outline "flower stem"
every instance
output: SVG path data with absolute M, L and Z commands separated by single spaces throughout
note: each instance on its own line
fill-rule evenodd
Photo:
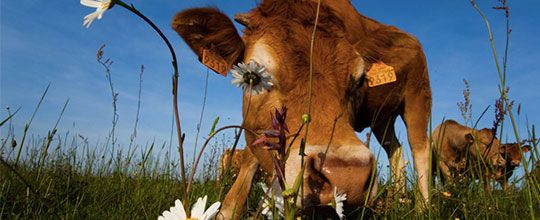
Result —
M 489 21 L 487 17 L 479 7 L 475 0 L 469 0 L 473 7 L 477 11 L 484 21 L 489 35 L 489 40 L 491 47 L 497 71 L 501 84 L 499 88 L 499 91 L 504 102 L 509 115 L 514 134 L 518 145 L 521 150 L 521 142 L 519 137 L 519 133 L 517 129 L 517 125 L 513 113 L 506 89 L 506 76 L 507 46 L 505 49 L 505 55 L 503 63 L 504 70 L 501 70 L 495 45 L 494 41 L 493 34 Z M 530 187 L 527 188 L 529 207 L 531 219 L 535 219 L 534 209 L 532 206 L 532 195 Z M 530 176 L 528 166 L 527 160 L 523 160 L 524 163 L 523 166 L 526 176 Z M 508 43 L 508 38 L 509 32 L 508 25 L 508 16 L 507 19 L 507 45 Z M 535 197 L 537 200 L 540 198 L 536 193 Z
M 309 55 L 310 53 L 309 62 L 309 73 L 308 96 L 308 106 L 307 115 L 309 119 L 311 119 L 312 99 L 312 93 L 313 71 L 313 53 L 317 27 L 318 26 L 321 3 L 321 0 L 317 0 L 317 8 L 316 15 L 314 23 L 313 31 L 311 37 L 310 48 Z M 309 127 L 311 120 L 307 120 L 306 125 L 305 133 L 303 139 L 304 143 L 307 143 L 308 134 L 309 130 Z M 301 196 L 302 200 L 304 198 L 303 181 L 302 182 L 300 187 L 301 189 Z M 301 159 L 301 165 L 303 168 L 304 160 L 304 156 L 302 152 Z M 304 205 L 304 203 L 303 202 L 302 205 L 302 209 Z
M 257 133 L 249 129 L 242 126 L 234 125 L 230 125 L 232 126 L 226 126 L 218 129 L 210 135 L 202 146 L 196 160 L 192 167 L 192 172 L 191 170 L 189 181 L 187 185 L 186 192 L 187 195 L 190 192 L 194 176 L 196 172 L 196 169 L 198 165 L 204 151 L 206 147 L 213 138 L 216 135 L 220 132 L 224 130 L 231 129 L 242 129 L 253 134 L 257 137 Z
M 169 50 L 171 54 L 172 60 L 172 64 L 174 71 L 172 81 L 173 105 L 175 117 L 175 121 L 177 129 L 177 135 L 179 146 L 181 177 L 182 175 L 182 188 L 186 189 L 187 184 L 186 177 L 184 160 L 183 143 L 182 133 L 181 128 L 180 119 L 178 111 L 178 76 L 179 78 L 177 60 L 175 52 L 170 42 L 160 29 L 148 18 L 136 9 L 133 5 L 129 5 L 125 3 L 120 0 L 116 0 L 115 3 L 134 13 L 136 15 L 142 19 L 147 23 L 155 30 L 165 43 Z M 188 196 L 186 192 L 183 198 L 184 205 L 190 205 L 187 201 Z

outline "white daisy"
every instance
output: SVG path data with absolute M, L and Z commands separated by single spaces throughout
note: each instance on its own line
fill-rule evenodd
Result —
M 250 82 L 252 87 L 251 91 L 253 95 L 257 95 L 261 93 L 266 90 L 270 89 L 274 84 L 271 82 L 272 76 L 263 65 L 259 65 L 258 63 L 253 60 L 249 60 L 251 61 L 247 64 L 241 62 L 234 66 L 231 72 L 233 76 L 232 84 L 236 85 L 238 87 L 242 87 L 245 91 L 245 89 L 250 87 Z
M 263 206 L 262 214 L 266 216 L 270 220 L 274 219 L 273 216 L 276 213 L 273 213 L 274 209 L 276 210 L 279 216 L 279 217 L 283 218 L 284 216 L 284 199 L 282 195 L 282 191 L 277 181 L 274 181 L 271 188 L 269 189 L 265 184 L 261 183 L 259 183 L 263 190 L 266 196 L 263 196 L 262 199 L 264 200 L 263 203 L 262 208 Z
M 170 209 L 163 212 L 161 216 L 158 217 L 158 220 L 195 220 L 193 219 L 200 220 L 208 220 L 213 219 L 216 215 L 220 206 L 220 201 L 213 204 L 205 211 L 206 206 L 207 196 L 204 196 L 204 198 L 198 198 L 197 202 L 193 206 L 191 212 L 191 217 L 187 217 L 185 210 L 180 200 L 175 200 L 175 206 L 170 208 Z
M 347 195 L 343 192 L 339 192 L 337 189 L 337 187 L 334 187 L 333 193 L 334 197 L 333 205 L 335 209 L 337 214 L 340 218 L 340 219 L 344 219 L 345 216 L 344 211 L 344 202 L 347 198 Z
M 95 19 L 101 19 L 105 11 L 106 11 L 114 6 L 114 0 L 81 0 L 80 3 L 85 6 L 89 7 L 96 8 L 96 11 L 85 16 L 84 19 L 83 26 L 87 27 L 88 28 L 92 23 Z

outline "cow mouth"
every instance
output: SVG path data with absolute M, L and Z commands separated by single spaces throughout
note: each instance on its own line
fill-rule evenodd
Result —
M 333 191 L 335 188 L 346 193 L 348 197 L 347 202 L 349 204 L 361 203 L 367 194 L 368 189 L 358 186 L 368 186 L 371 179 L 372 164 L 361 161 L 351 160 L 345 160 L 340 158 L 332 157 L 323 159 L 319 157 L 313 157 L 307 171 L 309 174 L 306 178 L 306 186 L 310 188 L 311 195 L 307 195 L 307 199 L 306 204 L 315 205 L 330 203 L 334 197 Z

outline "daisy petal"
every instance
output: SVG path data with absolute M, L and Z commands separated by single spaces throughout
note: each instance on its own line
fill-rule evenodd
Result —
M 186 214 L 185 209 L 183 206 L 183 205 L 180 200 L 176 199 L 178 200 L 175 200 L 175 206 L 178 212 L 180 219 L 185 219 L 187 218 Z
M 96 16 L 95 12 L 90 14 L 89 14 L 86 16 L 84 18 L 83 26 L 87 27 L 85 28 L 89 28 L 89 27 L 96 18 Z
M 204 198 L 198 198 L 197 202 L 194 205 L 191 212 L 191 218 L 195 218 L 200 219 L 202 216 L 204 212 L 206 204 L 207 196 L 204 196 Z
M 333 193 L 334 195 L 334 199 L 336 207 L 335 208 L 336 212 L 340 218 L 341 219 L 343 219 L 345 217 L 344 210 L 344 201 L 345 201 L 347 196 L 345 193 L 339 192 L 338 193 L 337 187 L 334 187 Z
M 201 219 L 202 220 L 209 220 L 214 218 L 218 212 L 219 208 L 221 204 L 220 202 L 215 202 L 217 203 L 212 204 L 204 213 Z
M 164 218 L 168 220 L 174 219 L 174 215 L 169 211 L 164 211 L 163 214 Z
M 99 8 L 102 3 L 98 1 L 92 0 L 81 0 L 80 3 L 81 4 L 88 7 Z

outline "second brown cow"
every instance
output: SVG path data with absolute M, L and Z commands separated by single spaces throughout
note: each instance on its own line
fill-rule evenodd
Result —
M 501 154 L 506 161 L 506 163 L 503 169 L 503 175 L 497 180 L 502 186 L 505 191 L 509 189 L 508 179 L 513 175 L 513 171 L 522 163 L 523 158 L 522 153 L 526 153 L 529 152 L 530 146 L 528 145 L 522 145 L 520 150 L 520 145 L 517 143 L 513 143 L 509 144 L 502 144 Z
M 492 129 L 485 128 L 480 130 L 476 130 L 462 125 L 452 120 L 446 120 L 434 130 L 432 134 L 433 144 L 434 166 L 432 170 L 435 172 L 437 165 L 442 174 L 441 178 L 443 183 L 454 180 L 454 178 L 460 175 L 469 175 L 473 172 L 478 172 L 483 179 L 485 189 L 489 191 L 489 179 L 498 179 L 503 178 L 503 168 L 506 163 L 502 155 L 503 149 L 498 139 L 494 137 L 494 133 Z

